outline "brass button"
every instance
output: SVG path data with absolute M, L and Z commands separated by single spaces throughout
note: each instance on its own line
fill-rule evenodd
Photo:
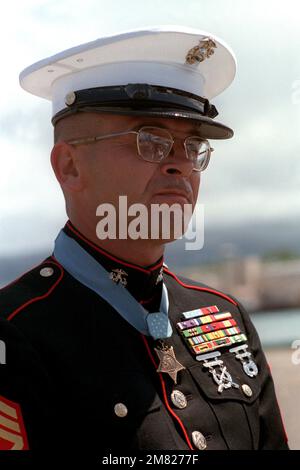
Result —
M 194 431 L 193 433 L 192 431 L 192 440 L 194 444 L 197 449 L 202 450 L 206 449 L 207 445 L 207 443 L 206 439 L 202 433 L 198 431 Z
M 65 97 L 65 103 L 67 106 L 71 106 L 76 100 L 76 94 L 73 92 L 68 93 Z
M 117 403 L 114 407 L 114 411 L 117 417 L 123 418 L 127 416 L 128 412 L 127 406 L 122 403 Z
M 186 408 L 187 404 L 187 400 L 185 396 L 181 391 L 177 390 L 173 390 L 173 391 L 171 394 L 171 398 L 173 405 L 179 409 L 183 409 Z
M 248 397 L 251 397 L 253 394 L 253 392 L 249 385 L 245 384 L 242 385 L 242 390 L 244 394 Z
M 40 275 L 43 277 L 49 277 L 53 275 L 54 271 L 54 269 L 50 267 L 45 267 L 40 270 Z

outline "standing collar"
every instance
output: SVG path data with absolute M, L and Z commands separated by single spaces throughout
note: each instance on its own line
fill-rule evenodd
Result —
M 63 231 L 70 237 L 74 239 L 109 272 L 109 276 L 114 280 L 123 284 L 138 302 L 142 303 L 146 309 L 152 311 L 156 309 L 161 298 L 162 286 L 163 256 L 155 263 L 146 267 L 142 267 L 119 258 L 98 246 L 87 238 L 69 221 L 64 226 Z

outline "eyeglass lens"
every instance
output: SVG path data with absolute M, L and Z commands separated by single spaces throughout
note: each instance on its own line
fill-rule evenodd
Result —
M 170 134 L 166 130 L 153 127 L 143 127 L 138 134 L 138 150 L 141 157 L 145 160 L 152 162 L 160 162 L 169 155 L 173 144 L 173 140 Z M 194 169 L 201 170 L 205 168 L 209 154 L 210 147 L 209 142 L 197 137 L 187 137 L 184 144 L 187 158 L 194 162 Z

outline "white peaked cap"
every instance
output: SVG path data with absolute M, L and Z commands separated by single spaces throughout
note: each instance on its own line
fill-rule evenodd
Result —
M 155 110 L 161 110 L 161 116 L 201 120 L 212 135 L 216 129 L 214 138 L 227 138 L 232 136 L 232 130 L 211 119 L 217 115 L 217 111 L 208 113 L 206 102 L 218 95 L 230 85 L 234 78 L 236 70 L 236 62 L 233 52 L 223 41 L 209 33 L 181 26 L 157 26 L 146 29 L 138 29 L 100 38 L 96 40 L 64 51 L 31 65 L 20 73 L 20 84 L 25 90 L 35 95 L 52 101 L 53 117 L 62 117 L 73 112 L 88 110 L 95 106 L 95 112 L 119 112 L 123 106 L 123 114 L 145 114 L 156 115 Z M 129 92 L 124 86 L 138 84 L 146 86 L 146 96 Z M 82 90 L 89 90 L 88 101 L 86 93 L 83 97 L 76 93 Z M 196 101 L 200 99 L 198 108 Z M 205 107 L 205 113 L 200 107 Z

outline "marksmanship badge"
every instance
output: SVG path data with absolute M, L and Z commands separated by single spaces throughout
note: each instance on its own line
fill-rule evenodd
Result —
M 239 385 L 234 382 L 231 375 L 228 371 L 222 360 L 217 358 L 221 355 L 219 351 L 215 351 L 215 352 L 203 355 L 199 360 L 203 361 L 203 367 L 207 369 L 212 376 L 214 380 L 218 386 L 218 392 L 222 393 L 224 389 L 233 388 L 239 388 Z
M 230 352 L 235 354 L 236 359 L 240 361 L 243 367 L 244 372 L 250 377 L 253 377 L 257 376 L 258 372 L 258 368 L 256 364 L 253 360 L 251 356 L 251 352 L 247 351 L 248 347 L 247 343 L 230 349 Z

